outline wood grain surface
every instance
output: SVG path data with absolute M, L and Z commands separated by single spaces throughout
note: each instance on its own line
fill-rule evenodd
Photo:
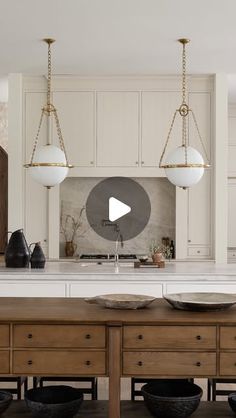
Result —
M 0 298 L 0 322 L 22 322 L 27 323 L 31 322 L 60 323 L 71 323 L 114 324 L 125 324 L 150 325 L 154 324 L 167 325 L 176 324 L 180 325 L 195 324 L 203 325 L 220 324 L 236 324 L 236 306 L 224 311 L 210 312 L 194 312 L 174 310 L 164 299 L 158 299 L 152 303 L 149 307 L 137 310 L 116 310 L 103 308 L 95 305 L 88 304 L 81 298 Z

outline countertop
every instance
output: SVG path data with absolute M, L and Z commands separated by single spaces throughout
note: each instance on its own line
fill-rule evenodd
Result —
M 93 263 L 66 261 L 47 261 L 46 265 L 44 269 L 20 269 L 6 268 L 3 263 L 0 266 L 0 279 L 16 276 L 20 278 L 29 279 L 33 276 L 42 279 L 47 276 L 51 279 L 66 279 L 72 280 L 79 276 L 86 276 L 86 280 L 96 278 L 106 280 L 124 280 L 128 275 L 130 279 L 137 280 L 146 277 L 158 279 L 158 278 L 171 280 L 175 280 L 178 276 L 186 280 L 197 276 L 202 279 L 213 280 L 220 279 L 220 277 L 225 276 L 230 280 L 235 280 L 236 276 L 236 264 L 216 264 L 210 261 L 184 262 L 166 262 L 166 268 L 134 268 L 132 263 L 121 263 L 118 269 L 111 263 L 101 265 Z

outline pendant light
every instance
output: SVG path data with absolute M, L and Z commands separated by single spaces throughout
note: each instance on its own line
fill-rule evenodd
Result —
M 191 187 L 198 183 L 202 177 L 205 169 L 210 167 L 209 159 L 200 132 L 195 115 L 192 109 L 190 109 L 186 101 L 186 46 L 190 41 L 186 38 L 177 40 L 182 44 L 183 49 L 182 56 L 182 102 L 179 108 L 175 112 L 173 116 L 165 145 L 160 159 L 159 166 L 160 168 L 164 168 L 167 177 L 171 183 L 184 189 Z M 164 163 L 163 161 L 170 138 L 175 122 L 177 116 L 182 117 L 182 141 L 180 146 L 170 152 L 167 156 Z M 187 126 L 189 116 L 191 116 L 193 120 L 194 126 L 196 128 L 197 134 L 207 161 L 205 163 L 201 154 L 194 148 L 189 145 L 189 136 Z
M 60 183 L 64 180 L 68 173 L 69 168 L 74 167 L 68 163 L 68 161 L 62 134 L 58 117 L 57 111 L 51 101 L 51 44 L 56 40 L 49 38 L 47 38 L 42 40 L 48 44 L 48 67 L 47 90 L 47 103 L 42 109 L 40 120 L 29 164 L 26 164 L 25 167 L 28 168 L 33 179 L 44 186 L 50 188 Z M 40 132 L 44 116 L 49 119 L 51 117 L 55 120 L 56 131 L 59 142 L 59 146 L 53 145 L 47 141 L 47 144 L 42 146 L 38 146 Z

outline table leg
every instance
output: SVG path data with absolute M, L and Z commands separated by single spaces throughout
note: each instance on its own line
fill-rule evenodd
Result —
M 110 326 L 109 329 L 109 418 L 120 418 L 120 387 L 121 365 L 121 326 Z

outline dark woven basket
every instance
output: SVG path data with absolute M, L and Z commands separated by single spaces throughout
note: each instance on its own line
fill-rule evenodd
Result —
M 236 411 L 236 393 L 233 393 L 229 394 L 228 398 L 228 402 L 231 408 L 235 413 Z
M 5 411 L 6 411 L 12 401 L 13 397 L 11 393 L 5 391 L 1 391 L 0 389 L 0 415 Z
M 156 380 L 143 386 L 141 389 L 144 400 L 147 407 L 151 413 L 159 418 L 184 418 L 188 417 L 196 410 L 199 405 L 202 394 L 202 389 L 194 383 L 171 380 L 155 381 Z
M 68 386 L 59 385 L 57 386 L 47 386 L 40 388 L 32 389 L 28 390 L 25 394 L 25 401 L 32 413 L 34 418 L 71 418 L 75 416 L 78 411 L 83 400 L 83 396 L 82 392 L 78 389 Z

